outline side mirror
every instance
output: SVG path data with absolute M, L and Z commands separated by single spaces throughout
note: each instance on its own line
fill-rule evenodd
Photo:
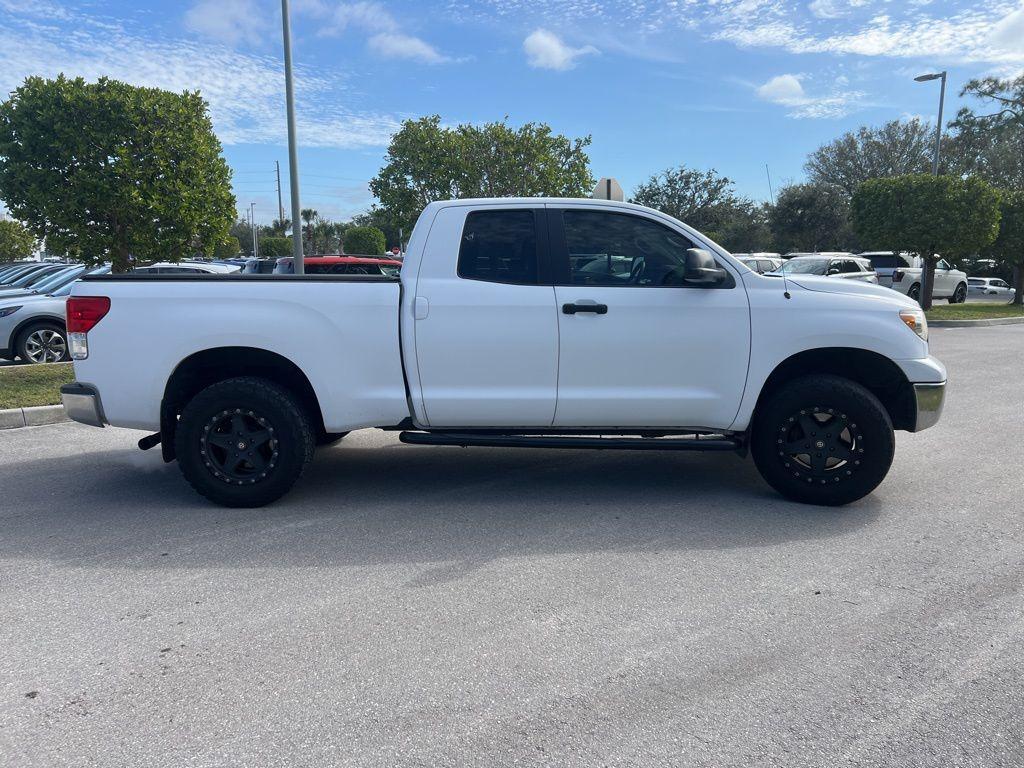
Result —
M 722 284 L 727 278 L 727 272 L 718 266 L 712 254 L 703 249 L 692 248 L 687 250 L 683 278 L 683 284 L 701 287 L 712 287 Z
M 827 274 L 829 276 L 833 275 L 840 274 L 840 269 L 837 267 L 832 267 L 828 269 Z

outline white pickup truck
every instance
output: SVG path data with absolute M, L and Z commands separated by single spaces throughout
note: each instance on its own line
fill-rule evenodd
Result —
M 751 454 L 765 481 L 792 500 L 831 505 L 848 503 L 870 493 L 885 477 L 894 455 L 894 429 L 917 431 L 935 424 L 943 406 L 946 371 L 928 352 L 926 320 L 914 301 L 879 286 L 815 276 L 763 277 L 739 263 L 716 244 L 677 220 L 641 206 L 597 200 L 512 198 L 437 202 L 426 206 L 414 230 L 400 277 L 312 275 L 109 275 L 84 278 L 68 301 L 67 325 L 77 381 L 62 388 L 64 406 L 75 421 L 153 431 L 139 447 L 159 445 L 199 493 L 225 506 L 258 506 L 278 499 L 297 481 L 319 445 L 333 443 L 351 430 L 370 427 L 399 431 L 402 442 L 434 445 L 728 451 Z

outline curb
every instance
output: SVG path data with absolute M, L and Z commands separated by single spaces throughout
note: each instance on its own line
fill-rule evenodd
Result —
M 997 318 L 970 320 L 942 320 L 928 321 L 928 327 L 982 327 L 1024 324 L 1024 317 L 1006 317 L 1004 318 Z
M 0 430 L 19 428 L 29 426 L 39 426 L 69 421 L 63 406 L 58 405 L 6 409 L 0 410 Z

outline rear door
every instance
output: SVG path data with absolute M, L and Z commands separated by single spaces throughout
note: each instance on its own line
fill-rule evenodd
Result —
M 721 288 L 695 288 L 680 284 L 686 250 L 694 246 L 688 235 L 646 214 L 579 206 L 552 207 L 549 212 L 553 278 L 558 309 L 559 339 L 558 400 L 554 424 L 559 427 L 694 427 L 727 428 L 734 420 L 745 387 L 750 343 L 749 307 L 746 292 L 728 264 L 729 282 Z
M 555 408 L 558 356 L 558 323 L 553 286 L 541 276 L 548 246 L 543 204 L 484 207 L 454 206 L 440 209 L 431 226 L 417 278 L 413 300 L 416 359 L 423 409 L 429 427 L 546 427 L 552 424 Z

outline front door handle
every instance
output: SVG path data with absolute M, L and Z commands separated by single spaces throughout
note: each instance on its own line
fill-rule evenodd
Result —
M 607 304 L 589 303 L 565 303 L 562 307 L 563 314 L 592 313 L 603 315 L 608 313 L 608 308 Z

